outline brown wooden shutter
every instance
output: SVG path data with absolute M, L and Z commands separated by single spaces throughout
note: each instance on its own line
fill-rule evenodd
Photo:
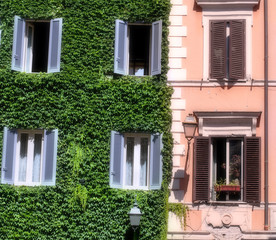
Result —
M 210 193 L 209 194 L 210 168 L 210 139 L 207 137 L 197 137 L 195 138 L 194 147 L 194 163 L 193 168 L 194 166 L 193 172 L 193 202 L 198 201 L 209 201 Z
M 245 77 L 245 21 L 243 20 L 234 20 L 230 21 L 230 36 L 229 57 L 229 79 L 234 79 L 232 80 L 240 79 L 244 79 Z
M 210 74 L 211 72 L 210 77 L 212 79 L 222 79 L 226 77 L 226 21 L 211 21 L 210 44 Z
M 261 141 L 259 137 L 247 137 L 245 138 L 244 149 L 245 149 L 244 154 L 244 188 L 244 201 L 252 203 L 258 203 L 260 202 L 261 180 L 261 170 L 260 157 L 261 145 Z

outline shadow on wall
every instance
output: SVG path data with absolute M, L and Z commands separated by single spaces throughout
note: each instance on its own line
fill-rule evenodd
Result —
M 187 191 L 190 175 L 186 173 L 187 172 L 183 169 L 179 169 L 174 173 L 173 178 L 171 188 L 173 191 L 171 191 L 171 194 L 174 194 L 174 199 L 178 201 L 178 202 L 182 202 Z

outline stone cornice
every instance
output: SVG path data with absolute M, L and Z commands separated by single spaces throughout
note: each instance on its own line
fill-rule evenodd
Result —
M 259 3 L 259 0 L 195 0 L 198 5 L 203 9 L 225 9 L 229 7 L 237 9 L 240 8 L 246 8 L 251 9 Z

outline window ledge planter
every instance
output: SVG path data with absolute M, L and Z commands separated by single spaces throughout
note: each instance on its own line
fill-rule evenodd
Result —
M 240 185 L 217 185 L 219 186 L 214 186 L 215 190 L 215 191 L 220 192 L 240 192 Z

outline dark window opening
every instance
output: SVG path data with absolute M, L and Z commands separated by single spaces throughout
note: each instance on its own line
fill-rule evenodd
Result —
M 242 157 L 243 159 L 242 150 L 242 139 L 215 138 L 214 137 L 213 141 L 213 183 L 214 189 L 216 193 L 213 198 L 218 201 L 223 201 L 230 200 L 234 201 L 241 200 L 242 172 Z
M 48 57 L 49 41 L 49 33 L 50 23 L 48 22 L 37 22 L 33 23 L 34 27 L 33 46 L 33 57 L 32 72 L 47 72 Z
M 149 75 L 149 59 L 150 39 L 150 34 L 151 26 L 144 26 L 130 25 L 129 28 L 129 74 L 138 76 Z

